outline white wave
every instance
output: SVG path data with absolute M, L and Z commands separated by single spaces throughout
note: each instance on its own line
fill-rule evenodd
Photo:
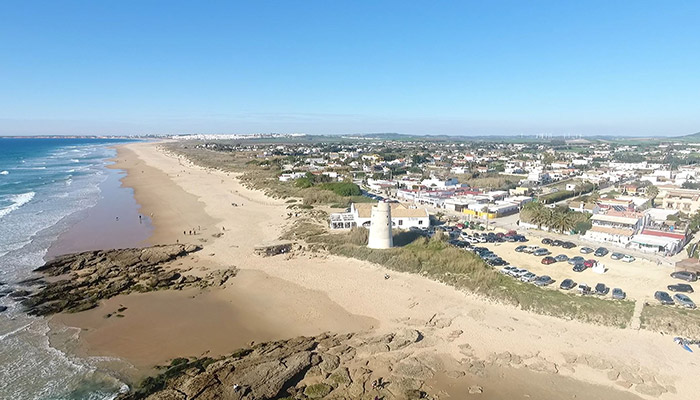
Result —
M 0 341 L 3 340 L 8 337 L 24 330 L 33 324 L 31 323 L 30 323 L 2 335 L 0 335 Z
M 12 204 L 4 208 L 0 209 L 0 218 L 4 217 L 11 212 L 16 210 L 33 199 L 35 195 L 35 191 L 17 195 L 11 197 Z
M 0 175 L 8 175 L 9 173 L 9 171 L 5 170 L 4 170 L 0 172 Z
M 71 159 L 70 161 L 74 163 L 78 163 L 81 161 L 78 159 Z

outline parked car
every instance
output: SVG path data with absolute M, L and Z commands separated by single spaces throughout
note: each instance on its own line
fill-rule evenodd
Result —
M 580 249 L 580 253 L 585 254 L 589 254 L 594 252 L 594 249 L 593 249 L 589 247 L 583 247 Z
M 679 293 L 676 293 L 673 297 L 673 298 L 678 305 L 683 307 L 692 309 L 697 308 L 695 304 L 687 295 Z
M 510 275 L 510 272 L 515 269 L 517 269 L 517 268 L 511 265 L 507 265 L 509 266 L 506 266 L 499 271 L 500 272 L 503 274 L 508 275 Z
M 521 276 L 520 279 L 523 282 L 532 282 L 537 279 L 537 275 L 531 272 L 527 272 L 527 273 Z
M 545 239 L 542 239 L 541 243 L 546 245 L 550 245 L 552 243 L 552 239 L 548 238 L 543 238 Z
M 577 247 L 575 246 L 577 245 L 572 242 L 565 242 L 560 246 L 566 249 L 569 249 Z
M 623 300 L 626 298 L 626 294 L 622 289 L 618 288 L 614 288 L 612 291 L 612 298 L 618 300 Z
M 511 270 L 510 275 L 514 277 L 518 278 L 530 271 L 523 269 L 513 269 L 515 270 Z
M 555 258 L 550 256 L 545 256 L 541 261 L 541 263 L 547 265 L 552 264 L 556 262 L 556 260 Z
M 596 261 L 591 259 L 584 261 L 583 264 L 586 268 L 592 268 L 596 263 Z
M 527 247 L 526 245 L 520 245 L 518 246 L 514 249 L 516 253 L 517 252 L 524 252 Z
M 550 254 L 551 254 L 549 250 L 544 248 L 540 248 L 536 250 L 531 253 L 536 256 L 544 256 Z
M 629 263 L 633 262 L 637 259 L 636 258 L 630 255 L 624 255 L 624 256 L 621 260 L 621 261 Z
M 584 283 L 580 283 L 578 287 L 578 290 L 580 294 L 585 295 L 591 294 L 591 287 Z
M 606 285 L 602 283 L 598 283 L 595 287 L 595 291 L 597 295 L 602 295 L 602 296 L 606 295 L 609 291 L 610 290 Z
M 576 282 L 575 282 L 571 279 L 566 279 L 562 281 L 560 285 L 560 288 L 564 290 L 569 290 L 575 287 L 576 287 Z
M 661 291 L 656 291 L 653 297 L 663 305 L 673 305 L 674 303 L 673 299 L 671 297 L 667 292 Z
M 596 249 L 593 256 L 602 257 L 608 254 L 609 250 L 603 247 L 600 247 Z
M 567 255 L 561 254 L 554 257 L 557 262 L 565 262 L 569 260 L 569 257 Z
M 538 246 L 531 245 L 529 246 L 528 246 L 522 251 L 529 254 L 531 254 L 535 251 L 539 249 L 539 247 Z
M 622 253 L 617 252 L 613 252 L 611 255 L 611 259 L 614 260 L 621 260 L 625 255 Z
M 560 246 L 564 243 L 562 241 L 557 239 L 558 240 L 553 240 L 551 244 L 553 246 Z
M 691 285 L 687 284 L 672 284 L 674 285 L 669 285 L 668 284 L 667 289 L 673 292 L 693 293 L 694 291 Z
M 543 275 L 543 276 L 538 277 L 534 282 L 535 285 L 540 286 L 546 286 L 553 283 L 554 281 L 551 277 L 547 275 Z
M 583 257 L 579 256 L 574 256 L 576 257 L 569 258 L 568 263 L 573 265 L 578 264 L 582 264 L 585 260 Z
M 693 282 L 697 281 L 697 274 L 693 272 L 687 271 L 677 271 L 670 274 L 671 277 L 689 282 Z
M 575 272 L 582 272 L 586 270 L 587 268 L 586 266 L 581 263 L 576 263 L 572 269 Z
M 523 235 L 518 235 L 514 236 L 518 242 L 526 242 L 529 240 Z

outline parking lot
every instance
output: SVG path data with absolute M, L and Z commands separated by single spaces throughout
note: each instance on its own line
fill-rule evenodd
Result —
M 592 254 L 580 254 L 581 245 L 571 249 L 542 244 L 539 238 L 528 237 L 529 241 L 524 243 L 518 242 L 480 243 L 475 246 L 486 247 L 513 266 L 526 269 L 538 275 L 549 275 L 556 281 L 548 287 L 559 291 L 560 282 L 568 278 L 573 279 L 577 284 L 584 283 L 593 288 L 597 283 L 603 283 L 611 289 L 617 287 L 626 292 L 628 300 L 644 300 L 655 304 L 654 293 L 658 290 L 666 291 L 674 295 L 666 289 L 669 284 L 685 283 L 670 277 L 671 268 L 646 260 L 638 258 L 634 262 L 628 263 L 618 260 L 611 259 L 612 251 L 603 257 L 597 257 Z M 541 263 L 543 257 L 515 251 L 516 247 L 526 244 L 546 248 L 551 252 L 551 256 L 563 254 L 569 257 L 582 256 L 587 260 L 592 259 L 604 264 L 607 270 L 604 274 L 594 273 L 590 267 L 582 272 L 574 272 L 571 264 L 565 261 L 546 265 Z M 694 300 L 694 294 L 690 293 L 689 297 Z M 467 230 L 470 235 L 474 231 Z M 610 293 L 604 297 L 610 298 Z M 494 267 L 498 269 L 503 267 Z

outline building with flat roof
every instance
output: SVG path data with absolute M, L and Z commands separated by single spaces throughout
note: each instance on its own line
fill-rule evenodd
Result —
M 334 213 L 329 216 L 330 229 L 349 229 L 356 226 L 361 226 L 369 229 L 371 222 L 372 207 L 378 203 L 352 203 L 350 207 L 350 211 L 345 213 Z M 427 228 L 431 225 L 428 211 L 423 208 L 411 208 L 399 203 L 388 203 L 391 210 L 390 212 L 392 224 L 392 228 L 404 229 L 415 228 Z

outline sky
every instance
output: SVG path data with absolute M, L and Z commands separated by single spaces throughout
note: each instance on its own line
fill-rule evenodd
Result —
M 427 1 L 257 0 L 245 1 L 56 1 L 10 0 L 0 2 L 0 135 L 63 134 L 276 133 L 333 134 L 383 132 L 460 135 L 516 135 L 520 134 L 674 136 L 700 132 L 700 1 Z

